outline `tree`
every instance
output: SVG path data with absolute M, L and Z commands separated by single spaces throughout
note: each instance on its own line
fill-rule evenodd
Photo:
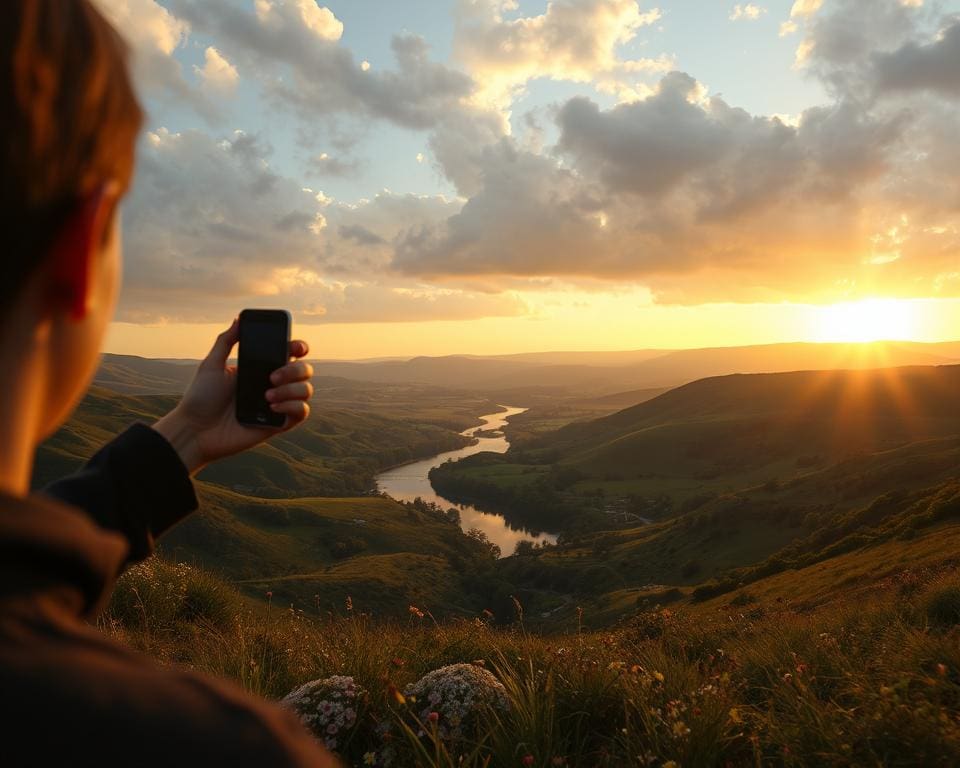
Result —
M 465 532 L 467 536 L 480 544 L 485 550 L 491 559 L 498 559 L 501 555 L 501 550 L 498 545 L 490 541 L 486 533 L 478 528 L 472 528 Z

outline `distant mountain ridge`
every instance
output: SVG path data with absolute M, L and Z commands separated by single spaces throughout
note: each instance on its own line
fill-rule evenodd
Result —
M 824 344 L 800 342 L 755 346 L 673 350 L 654 349 L 606 352 L 544 352 L 486 356 L 456 355 L 350 361 L 317 359 L 312 361 L 317 375 L 384 384 L 414 383 L 494 393 L 548 388 L 555 392 L 569 391 L 580 396 L 603 397 L 633 390 L 670 388 L 702 378 L 737 373 L 770 373 L 803 370 L 860 369 L 960 363 L 960 342 L 925 343 L 915 342 L 878 342 L 870 344 Z M 182 392 L 192 377 L 193 367 L 188 360 L 161 360 L 105 353 L 94 383 L 119 392 L 130 394 L 169 394 Z
M 319 361 L 314 364 L 318 374 L 385 383 L 406 381 L 480 390 L 490 392 L 548 385 L 597 396 L 631 390 L 672 387 L 705 377 L 737 373 L 771 373 L 801 370 L 858 369 L 960 363 L 960 342 L 929 344 L 914 342 L 879 342 L 872 344 L 831 344 L 793 343 L 758 346 L 680 350 L 641 350 L 633 352 L 571 352 L 485 357 L 459 355 L 440 357 L 417 357 L 410 360 L 381 363 L 366 363 L 343 361 Z

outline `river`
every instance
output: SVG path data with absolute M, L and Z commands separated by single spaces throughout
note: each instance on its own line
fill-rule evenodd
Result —
M 451 459 L 456 460 L 484 451 L 504 453 L 508 450 L 508 442 L 502 431 L 508 417 L 524 412 L 525 408 L 504 406 L 506 411 L 480 416 L 484 424 L 464 431 L 463 435 L 472 436 L 479 431 L 497 431 L 495 436 L 477 438 L 477 443 L 458 450 L 441 453 L 431 458 L 417 461 L 388 470 L 375 477 L 379 490 L 400 501 L 412 501 L 417 497 L 439 505 L 444 509 L 455 508 L 460 512 L 461 526 L 464 531 L 475 528 L 484 532 L 490 540 L 499 546 L 503 556 L 512 554 L 517 542 L 524 540 L 553 543 L 557 540 L 555 535 L 544 533 L 535 535 L 523 529 L 512 529 L 502 515 L 483 511 L 475 506 L 458 504 L 437 494 L 429 481 L 428 474 L 431 469 Z

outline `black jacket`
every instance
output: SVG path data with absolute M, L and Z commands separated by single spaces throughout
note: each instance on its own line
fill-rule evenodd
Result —
M 100 451 L 81 471 L 25 499 L 0 494 L 0 766 L 336 766 L 336 761 L 316 744 L 291 714 L 228 683 L 179 668 L 165 666 L 112 641 L 87 623 L 103 608 L 123 567 L 151 555 L 155 538 L 198 507 L 191 480 L 177 454 L 162 436 L 147 426 L 137 424 Z

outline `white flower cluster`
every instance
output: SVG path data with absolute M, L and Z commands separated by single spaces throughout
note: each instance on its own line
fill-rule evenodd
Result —
M 365 691 L 357 685 L 351 676 L 333 676 L 309 682 L 301 686 L 282 699 L 281 704 L 293 709 L 299 716 L 302 722 L 331 750 L 337 750 L 338 740 L 355 727 L 357 720 L 357 704 L 365 695 Z
M 421 721 L 425 724 L 435 720 L 441 739 L 458 739 L 468 735 L 476 725 L 477 717 L 484 708 L 492 708 L 506 712 L 509 707 L 506 690 L 493 674 L 477 665 L 461 663 L 447 666 L 429 672 L 417 682 L 407 687 L 404 694 L 415 699 Z

